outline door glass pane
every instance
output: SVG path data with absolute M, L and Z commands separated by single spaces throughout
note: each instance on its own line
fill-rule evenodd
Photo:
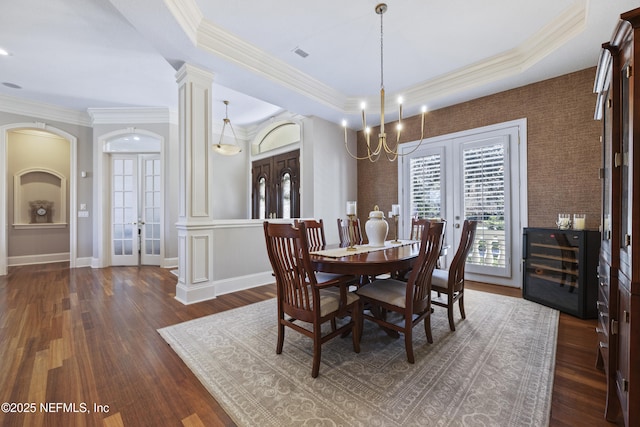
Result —
M 161 187 L 160 162 L 159 158 L 150 158 L 147 156 L 142 163 L 144 179 L 143 180 L 144 186 L 141 190 L 143 193 L 141 197 L 144 203 L 141 214 L 144 219 L 145 226 L 141 229 L 143 242 L 142 247 L 143 256 L 141 261 L 145 264 L 158 262 L 150 257 L 160 255 L 160 244 L 161 196 L 160 191 Z
M 621 143 L 622 160 L 621 169 L 621 204 L 620 239 L 621 249 L 626 252 L 626 241 L 625 236 L 630 233 L 628 227 L 629 197 L 629 164 L 628 159 L 630 147 L 630 141 L 629 116 L 630 104 L 629 100 L 630 96 L 630 90 L 629 79 L 627 75 L 629 64 L 622 69 L 621 84 L 621 112 L 622 116 Z
M 410 170 L 409 174 L 410 186 L 410 197 L 411 215 L 418 218 L 438 218 L 442 217 L 441 197 L 441 154 L 433 154 L 420 157 L 414 157 L 410 158 Z
M 112 191 L 111 195 L 112 201 L 112 223 L 113 255 L 120 256 L 133 254 L 135 244 L 134 239 L 137 239 L 137 231 L 136 227 L 133 223 L 137 222 L 135 192 L 134 186 L 135 172 L 134 160 L 130 158 L 112 158 Z
M 259 179 L 259 219 L 266 219 L 266 179 L 263 177 Z
M 464 218 L 479 220 L 474 243 L 475 248 L 470 252 L 468 263 L 478 265 L 487 265 L 499 267 L 505 267 L 505 152 L 503 144 L 497 144 L 465 149 L 463 153 Z
M 611 230 L 611 196 L 610 192 L 611 180 L 611 171 L 610 166 L 612 157 L 612 143 L 607 140 L 612 134 L 612 130 L 611 109 L 605 104 L 603 108 L 603 123 L 604 127 L 603 138 L 603 170 L 602 191 L 603 205 L 601 222 L 603 231 L 602 236 L 602 240 L 609 240 L 610 238 L 609 234 Z M 611 102 L 610 92 L 608 90 L 606 100 Z
M 289 173 L 285 173 L 282 178 L 281 182 L 282 194 L 282 201 L 281 199 L 282 207 L 282 217 L 286 219 L 291 218 L 291 176 Z
M 124 186 L 123 183 L 123 179 L 122 175 L 115 175 L 113 178 L 113 189 L 114 191 L 121 190 L 119 191 L 123 190 Z

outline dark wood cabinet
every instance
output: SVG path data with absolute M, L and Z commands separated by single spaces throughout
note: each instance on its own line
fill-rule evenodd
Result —
M 602 194 L 601 246 L 598 271 L 599 279 L 598 316 L 598 352 L 597 365 L 605 371 L 607 382 L 607 398 L 605 416 L 611 422 L 622 420 L 626 426 L 640 426 L 640 321 L 640 223 L 637 219 L 640 215 L 640 172 L 635 170 L 635 166 L 640 165 L 640 84 L 635 85 L 636 65 L 640 65 L 640 8 L 622 14 L 610 41 L 603 44 L 596 75 L 595 90 L 598 94 L 595 118 L 602 121 L 603 166 L 601 170 Z
M 600 243 L 600 233 L 592 230 L 565 230 L 550 228 L 525 228 L 523 238 L 524 273 L 523 288 L 523 298 L 555 308 L 563 312 L 582 318 L 597 318 L 596 302 L 598 295 L 597 268 Z

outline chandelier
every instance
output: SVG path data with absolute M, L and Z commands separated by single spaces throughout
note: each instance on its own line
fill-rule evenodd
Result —
M 223 125 L 220 137 L 218 144 L 214 144 L 212 147 L 213 150 L 219 154 L 228 156 L 235 155 L 241 152 L 242 148 L 239 146 L 237 137 L 232 125 L 228 117 L 228 109 L 229 101 L 226 100 L 222 102 L 225 104 L 225 117 L 223 120 Z M 223 143 L 225 130 L 228 125 L 232 133 L 234 138 L 235 144 Z
M 424 123 L 426 112 L 426 107 L 422 106 L 421 123 L 421 138 L 419 143 L 410 152 L 404 153 L 398 153 L 399 143 L 402 127 L 402 98 L 398 98 L 399 117 L 396 129 L 396 139 L 395 143 L 390 145 L 386 138 L 384 116 L 385 110 L 384 68 L 383 19 L 383 14 L 387 11 L 387 6 L 384 2 L 375 6 L 375 11 L 380 17 L 380 129 L 377 146 L 373 147 L 371 143 L 371 129 L 367 127 L 366 120 L 365 103 L 361 103 L 362 127 L 365 135 L 367 150 L 367 156 L 358 156 L 350 151 L 348 146 L 347 131 L 347 121 L 343 120 L 345 147 L 348 154 L 353 158 L 357 160 L 369 159 L 372 163 L 378 160 L 383 152 L 389 161 L 395 161 L 398 156 L 408 155 L 418 148 L 424 138 Z

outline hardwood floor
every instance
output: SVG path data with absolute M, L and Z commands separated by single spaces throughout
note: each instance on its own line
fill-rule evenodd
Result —
M 65 263 L 10 268 L 8 275 L 0 278 L 0 402 L 13 402 L 11 409 L 20 412 L 0 412 L 0 425 L 5 426 L 162 426 L 225 426 L 234 424 L 157 332 L 159 328 L 274 297 L 275 287 L 270 285 L 221 296 L 214 300 L 186 306 L 174 299 L 176 279 L 168 270 L 151 267 L 124 267 L 100 269 L 81 268 L 69 270 Z M 578 426 L 614 426 L 604 420 L 605 379 L 602 373 L 595 368 L 596 344 L 595 321 L 586 321 L 562 314 L 560 318 L 551 422 L 551 427 Z M 521 290 L 469 282 L 469 288 L 519 297 Z

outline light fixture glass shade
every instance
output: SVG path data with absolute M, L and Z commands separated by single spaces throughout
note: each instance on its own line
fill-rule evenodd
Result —
M 225 105 L 225 117 L 223 120 L 223 125 L 220 137 L 218 144 L 212 145 L 212 149 L 217 153 L 222 155 L 229 156 L 235 155 L 241 152 L 242 148 L 239 146 L 236 134 L 230 121 L 228 117 L 228 107 L 229 101 L 222 101 Z M 225 130 L 228 125 L 232 132 L 235 144 L 223 143 Z
M 228 144 L 221 143 L 217 144 L 213 144 L 212 148 L 215 152 L 219 154 L 228 156 L 235 155 L 241 152 L 243 150 L 238 145 L 232 144 Z

